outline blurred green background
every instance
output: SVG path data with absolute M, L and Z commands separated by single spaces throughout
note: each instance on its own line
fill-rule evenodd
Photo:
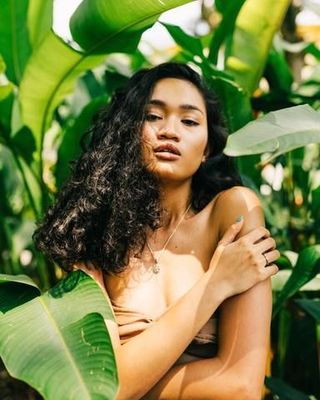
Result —
M 123 85 L 136 70 L 170 60 L 187 63 L 203 74 L 208 84 L 220 96 L 230 135 L 265 113 L 308 103 L 316 112 L 320 110 L 320 1 L 261 0 L 171 1 L 150 0 L 145 2 L 115 1 L 82 1 L 71 19 L 71 35 L 59 22 L 59 13 L 63 13 L 64 4 L 56 5 L 55 27 L 65 38 L 60 38 L 53 30 L 53 0 L 0 0 L 0 274 L 16 275 L 25 274 L 31 277 L 42 290 L 47 290 L 63 277 L 61 269 L 35 250 L 31 238 L 36 219 L 41 217 L 68 176 L 70 162 L 78 157 L 80 150 L 79 139 L 86 130 L 100 107 L 108 102 L 114 89 Z M 280 271 L 273 279 L 274 309 L 265 399 L 320 399 L 320 178 L 319 159 L 320 125 L 304 129 L 306 115 L 297 111 L 296 120 L 287 120 L 288 145 L 279 153 L 260 151 L 248 155 L 242 148 L 238 149 L 237 163 L 245 184 L 256 192 L 263 204 L 267 225 L 276 240 L 282 255 L 279 261 Z M 0 372 L 0 399 L 34 398 L 21 395 L 37 396 L 26 386 L 10 379 L 3 366 Z M 164 14 L 153 28 L 149 29 L 158 19 L 161 12 L 189 3 Z M 263 139 L 268 140 L 268 132 L 262 132 Z M 302 144 L 290 147 L 294 140 Z

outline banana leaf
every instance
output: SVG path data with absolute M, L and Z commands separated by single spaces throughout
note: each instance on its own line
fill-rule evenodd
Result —
M 142 33 L 156 22 L 161 13 L 189 2 L 193 0 L 145 0 L 142 2 L 133 2 L 130 0 L 123 0 L 120 2 L 116 0 L 102 2 L 99 0 L 84 0 L 75 11 L 70 21 L 70 29 L 74 40 L 86 51 L 91 53 L 132 52 L 136 48 Z
M 198 56 L 202 59 L 204 59 L 203 47 L 200 39 L 194 36 L 189 35 L 182 30 L 179 26 L 161 22 L 162 25 L 167 29 L 169 33 L 178 45 L 185 51 L 189 52 L 193 56 Z
M 286 301 L 296 293 L 297 293 L 300 288 L 316 276 L 320 271 L 320 245 L 314 245 L 306 248 L 301 251 L 298 258 L 297 262 L 289 278 L 286 282 L 283 288 L 277 297 L 275 303 L 273 307 L 273 319 L 279 311 Z
M 222 15 L 222 19 L 215 31 L 212 39 L 210 43 L 209 53 L 208 58 L 210 62 L 216 64 L 218 59 L 218 53 L 221 46 L 228 38 L 230 38 L 234 30 L 237 17 L 243 5 L 246 0 L 239 0 L 227 1 L 221 0 L 223 1 L 216 1 L 215 5 L 217 9 Z
M 69 400 L 114 399 L 117 388 L 117 373 L 112 345 L 103 319 L 113 319 L 112 312 L 104 294 L 96 282 L 82 271 L 75 271 L 47 292 L 36 298 L 10 310 L 0 316 L 0 355 L 10 375 L 26 382 L 35 389 L 47 400 Z
M 29 37 L 29 41 L 32 48 L 35 49 L 42 41 L 46 35 L 51 29 L 53 21 L 53 0 L 29 0 L 29 5 L 27 17 L 27 22 Z
M 26 68 L 25 73 L 21 82 L 19 98 L 21 107 L 21 117 L 23 125 L 25 125 L 32 131 L 35 138 L 38 158 L 40 161 L 44 134 L 50 125 L 53 113 L 55 109 L 59 104 L 73 89 L 76 79 L 87 70 L 95 67 L 103 62 L 104 56 L 86 56 L 70 47 L 66 44 L 57 36 L 53 32 L 49 32 L 31 57 Z
M 246 0 L 236 20 L 236 26 L 231 40 L 227 42 L 225 68 L 245 90 L 250 96 L 256 88 L 262 75 L 272 41 L 274 35 L 280 27 L 286 13 L 288 7 L 291 2 L 290 0 Z
M 229 136 L 224 152 L 230 156 L 238 156 L 255 154 L 259 154 L 267 152 L 271 153 L 268 162 L 279 155 L 311 143 L 316 143 L 320 142 L 320 114 L 307 105 L 302 105 L 271 112 L 256 120 L 251 122 L 236 132 Z

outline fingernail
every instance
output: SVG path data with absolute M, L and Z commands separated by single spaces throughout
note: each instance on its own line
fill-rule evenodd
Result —
M 243 215 L 239 215 L 236 219 L 236 223 L 237 223 L 241 222 L 244 218 Z

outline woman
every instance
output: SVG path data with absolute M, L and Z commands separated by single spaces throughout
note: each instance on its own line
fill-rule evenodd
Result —
M 124 89 L 115 94 L 108 108 L 102 112 L 90 132 L 90 141 L 75 165 L 70 179 L 62 189 L 54 206 L 49 209 L 45 218 L 33 236 L 38 248 L 67 269 L 82 268 L 94 277 L 106 292 L 117 321 L 106 321 L 115 351 L 120 384 L 117 399 L 260 399 L 263 384 L 268 344 L 271 309 L 271 294 L 270 277 L 279 270 L 274 263 L 279 256 L 269 232 L 264 227 L 263 213 L 258 199 L 252 191 L 243 187 L 230 159 L 222 153 L 226 138 L 216 98 L 205 86 L 198 74 L 186 65 L 167 63 L 136 73 Z

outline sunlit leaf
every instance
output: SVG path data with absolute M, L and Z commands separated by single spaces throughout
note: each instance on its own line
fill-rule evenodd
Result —
M 58 104 L 71 92 L 78 77 L 87 70 L 92 68 L 102 63 L 104 56 L 87 56 L 71 48 L 52 32 L 49 32 L 41 44 L 36 50 L 29 61 L 20 86 L 20 100 L 23 124 L 30 128 L 35 138 L 38 152 L 42 150 L 43 137 L 51 122 L 53 113 Z M 40 159 L 40 152 L 38 156 Z
M 113 319 L 112 313 L 107 300 L 101 289 L 93 279 L 81 271 L 77 271 L 71 274 L 48 292 L 0 316 L 0 355 L 8 371 L 12 376 L 24 381 L 34 388 L 47 400 L 70 400 L 113 399 L 117 389 L 117 374 L 113 351 L 109 335 L 103 319 Z
M 275 33 L 279 29 L 291 0 L 264 0 L 262 3 L 261 0 L 246 0 L 236 20 L 236 26 L 232 38 L 228 43 L 226 51 L 227 56 L 226 63 L 226 69 L 246 91 L 250 96 L 256 88 L 261 77 L 272 42 L 273 37 Z
M 84 0 L 77 9 L 70 20 L 70 27 L 73 38 L 83 49 L 92 53 L 99 53 L 122 52 L 132 52 L 136 47 L 144 30 L 152 26 L 157 20 L 161 13 L 170 9 L 190 2 L 192 0 L 146 0 L 139 2 L 133 2 L 130 0 L 123 0 L 120 2 L 116 0 L 111 0 L 103 2 L 99 0 Z
M 34 50 L 39 44 L 51 29 L 53 21 L 53 0 L 29 0 L 29 5 L 27 19 L 29 39 L 31 45 Z
M 302 105 L 268 113 L 268 114 L 256 120 L 251 122 L 233 134 L 229 136 L 227 145 L 224 151 L 226 155 L 235 156 L 254 154 L 259 154 L 267 152 L 271 153 L 270 160 L 282 154 L 310 143 L 316 143 L 320 142 L 320 114 L 307 105 Z

